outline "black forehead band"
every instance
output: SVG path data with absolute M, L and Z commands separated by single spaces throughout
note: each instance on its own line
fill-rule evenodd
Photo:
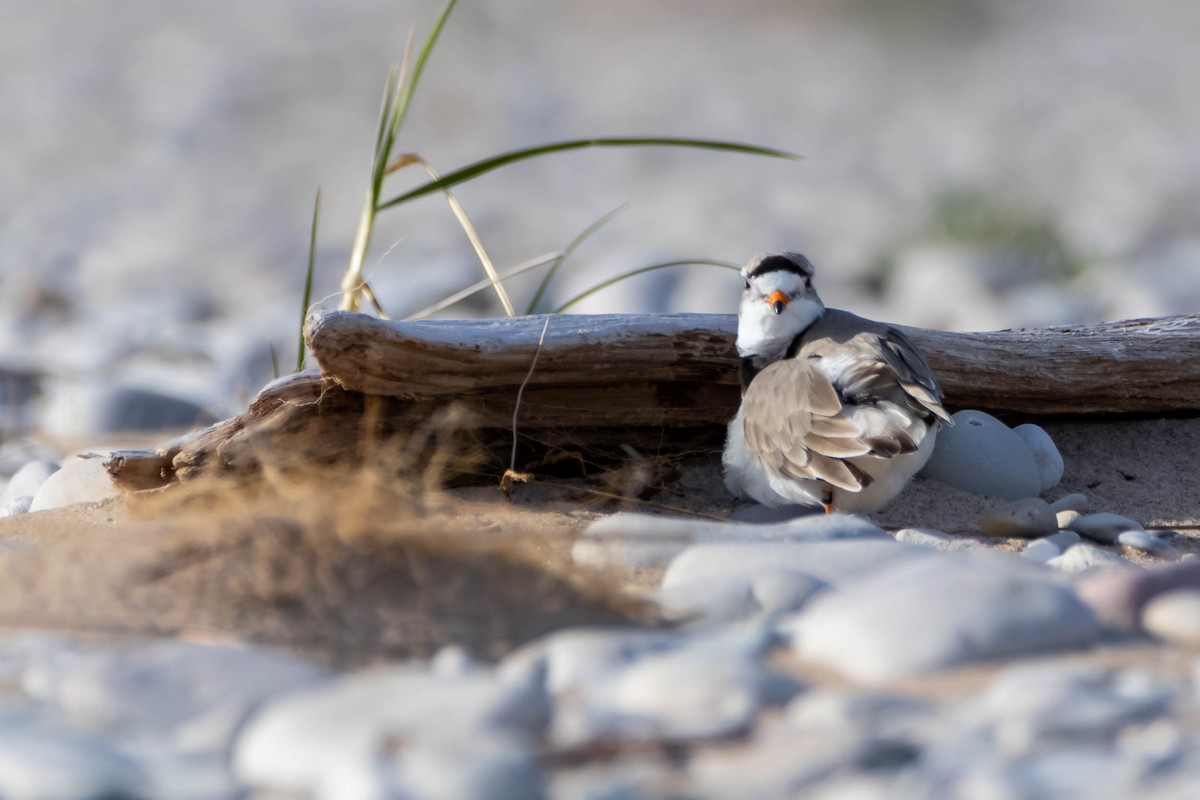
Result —
M 811 277 L 814 269 L 805 257 L 801 256 L 791 257 L 780 255 L 771 255 L 760 260 L 746 275 L 749 280 L 771 272 L 790 272 L 805 278 Z

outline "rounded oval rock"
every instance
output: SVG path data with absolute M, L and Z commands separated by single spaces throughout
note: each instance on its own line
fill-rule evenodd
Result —
M 1024 439 L 995 417 L 978 410 L 962 410 L 953 415 L 955 425 L 939 433 L 932 456 L 920 475 L 931 477 L 972 493 L 1013 500 L 1041 494 L 1042 478 L 1033 451 Z

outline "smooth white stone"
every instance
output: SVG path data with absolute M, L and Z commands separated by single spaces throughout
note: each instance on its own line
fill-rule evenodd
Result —
M 120 491 L 114 485 L 104 466 L 105 457 L 88 457 L 65 461 L 61 469 L 53 473 L 39 488 L 30 506 L 30 512 L 34 512 L 80 504 L 96 503 L 119 495 Z
M 493 736 L 458 739 L 417 740 L 402 748 L 396 767 L 397 783 L 392 797 L 426 800 L 538 800 L 546 796 L 542 773 L 536 756 L 527 743 L 494 735 Z
M 22 675 L 22 688 L 33 698 L 61 709 L 67 716 L 93 727 L 136 731 L 144 737 L 167 741 L 179 736 L 176 746 L 190 752 L 225 751 L 238 727 L 252 709 L 268 697 L 327 680 L 328 671 L 284 653 L 261 648 L 201 644 L 166 640 L 128 649 L 46 649 L 32 659 Z
M 1034 497 L 1040 494 L 1041 478 L 1033 453 L 1026 442 L 1001 421 L 981 411 L 964 410 L 952 415 L 956 426 L 940 431 L 933 454 L 919 475 L 937 479 L 969 492 L 1008 499 Z
M 774 613 L 794 611 L 800 608 L 814 596 L 827 588 L 828 584 L 807 574 L 791 570 L 777 569 L 754 576 L 751 580 L 751 593 L 763 613 Z
M 1046 741 L 1060 741 L 1064 739 L 1104 741 L 1128 725 L 1146 722 L 1168 712 L 1174 692 L 1152 683 L 1126 679 L 1124 674 L 1089 666 L 1050 662 L 1009 667 L 995 676 L 983 695 L 982 721 L 994 726 L 1002 752 L 1013 758 L 1040 751 Z
M 535 739 L 549 722 L 550 705 L 542 687 L 528 682 L 501 681 L 486 673 L 447 679 L 416 667 L 395 667 L 351 673 L 327 684 L 271 701 L 250 719 L 235 743 L 232 760 L 235 775 L 250 787 L 302 793 L 311 791 L 343 764 L 370 760 L 388 739 L 485 737 L 495 734 Z
M 101 740 L 73 730 L 57 729 L 31 722 L 0 720 L 0 796 L 10 800 L 86 800 L 90 798 L 145 797 L 148 788 L 144 775 L 136 762 L 120 754 Z
M 1143 610 L 1141 620 L 1142 628 L 1161 640 L 1188 646 L 1200 645 L 1200 589 L 1183 589 L 1166 592 L 1150 600 Z
M 1049 560 L 1046 564 L 1061 571 L 1069 573 L 1077 573 L 1097 569 L 1137 569 L 1136 565 L 1109 550 L 1086 543 L 1080 543 L 1067 548 L 1062 554 Z
M 1051 503 L 1051 509 L 1056 513 L 1070 510 L 1082 513 L 1088 511 L 1088 501 L 1087 496 L 1081 493 L 1071 493 L 1060 498 Z
M 684 638 L 673 632 L 635 628 L 596 628 L 578 627 L 553 632 L 527 643 L 505 657 L 498 667 L 499 676 L 506 681 L 541 680 L 549 693 L 556 696 L 578 689 L 618 671 L 628 664 L 648 654 L 661 652 L 681 646 Z
M 772 681 L 763 666 L 751 659 L 732 657 L 714 657 L 705 651 L 688 650 L 647 658 L 632 665 L 618 676 L 608 696 L 607 711 L 629 722 L 621 726 L 624 730 L 654 737 L 679 738 L 703 738 L 729 735 L 748 728 L 757 714 Z
M 59 469 L 59 463 L 39 459 L 35 459 L 24 464 L 13 474 L 0 496 L 0 506 L 6 505 L 17 499 L 34 495 L 39 487 L 55 472 Z
M 981 521 L 981 529 L 984 534 L 995 536 L 1033 537 L 1051 534 L 1058 529 L 1055 516 L 1046 502 L 1036 497 L 1028 497 L 1008 502 L 991 509 L 984 514 Z
M 722 580 L 707 582 L 696 581 L 669 587 L 659 593 L 659 602 L 672 618 L 702 618 L 708 620 L 730 620 L 757 613 L 774 613 L 798 609 L 814 594 L 827 587 L 827 583 L 802 572 L 786 569 L 770 569 L 756 573 L 736 573 Z
M 1021 553 L 1021 557 L 1036 563 L 1045 563 L 1054 558 L 1062 554 L 1062 549 L 1055 543 L 1047 538 L 1040 538 L 1031 541 L 1024 547 Z
M 1042 493 L 1052 489 L 1061 482 L 1064 472 L 1064 461 L 1057 447 L 1048 433 L 1036 424 L 1023 424 L 1013 428 L 1013 432 L 1022 438 L 1031 449 L 1040 479 Z
M 1143 526 L 1135 520 L 1117 514 L 1106 512 L 1083 515 L 1070 522 L 1068 528 L 1086 538 L 1104 544 L 1110 545 L 1115 543 L 1118 535 L 1122 532 L 1129 530 L 1142 530 Z
M 879 539 L 890 538 L 880 528 L 864 518 L 840 513 L 794 518 L 784 522 L 772 524 L 721 522 L 682 517 L 620 512 L 592 523 L 573 547 L 572 554 L 577 563 L 596 565 L 620 564 L 656 568 L 666 566 L 672 558 L 694 543 L 716 542 L 826 541 L 846 539 Z
M 745 730 L 752 724 L 761 707 L 786 704 L 801 688 L 794 678 L 766 667 L 766 654 L 774 639 L 768 630 L 758 625 L 729 626 L 712 634 L 688 637 L 684 645 L 671 651 L 648 654 L 606 678 L 590 682 L 560 702 L 551 737 L 557 744 L 575 746 L 618 738 L 655 738 L 686 739 L 728 736 Z
M 947 534 L 943 532 L 931 529 L 907 528 L 896 532 L 893 538 L 900 543 L 950 552 L 961 552 L 978 549 L 980 547 L 979 543 L 973 540 Z
M 907 734 L 914 724 L 936 713 L 936 707 L 928 702 L 911 696 L 859 690 L 810 691 L 799 695 L 789 703 L 786 709 L 786 718 L 790 727 L 819 733 L 825 731 L 894 736 Z
M 1172 560 L 1177 560 L 1180 555 L 1179 551 L 1165 541 L 1141 529 L 1122 531 L 1117 535 L 1116 544 L 1118 545 Z
M 1083 541 L 1077 533 L 1068 530 L 1064 531 L 1061 530 L 1058 532 L 1042 538 L 1053 543 L 1064 551 L 1068 548 Z
M 739 579 L 751 580 L 756 576 L 773 570 L 784 569 L 801 573 L 834 585 L 910 559 L 939 558 L 943 556 L 925 548 L 901 544 L 889 538 L 880 540 L 812 542 L 784 542 L 729 544 L 700 544 L 687 549 L 671 562 L 662 580 L 662 590 L 670 591 L 689 586 L 717 585 Z
M 1075 520 L 1083 516 L 1081 512 L 1068 509 L 1069 510 L 1057 511 L 1055 515 L 1056 522 L 1060 530 L 1069 530 L 1071 523 Z
M 1066 587 L 1034 566 L 984 552 L 974 556 L 948 555 L 905 563 L 815 599 L 797 614 L 792 629 L 796 655 L 834 668 L 854 678 L 872 683 L 929 672 L 969 662 L 1091 644 L 1102 632 L 1092 612 Z

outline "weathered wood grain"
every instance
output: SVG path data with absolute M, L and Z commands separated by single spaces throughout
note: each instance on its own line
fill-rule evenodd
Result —
M 909 334 L 934 367 L 951 407 L 1037 415 L 1182 412 L 1200 410 L 1200 315 L 975 334 L 899 327 Z M 681 315 L 656 316 L 612 315 L 552 317 L 529 386 L 562 388 L 564 405 L 572 403 L 580 425 L 591 415 L 638 414 L 637 423 L 669 422 L 681 410 L 714 423 L 733 415 L 738 393 L 715 387 L 736 387 L 735 319 L 733 315 Z M 518 387 L 527 375 L 546 318 L 540 317 L 470 321 L 390 322 L 359 314 L 333 312 L 309 319 L 308 343 L 324 374 L 349 390 L 398 397 L 434 397 Z M 654 398 L 664 399 L 658 413 L 650 408 Z M 598 393 L 592 402 L 585 386 Z

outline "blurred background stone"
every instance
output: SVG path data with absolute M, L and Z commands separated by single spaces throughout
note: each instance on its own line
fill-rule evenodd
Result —
M 1193 100 L 1200 85 L 1200 57 L 1193 40 L 1200 9 L 1175 0 L 1130 5 L 1111 0 L 1012 6 L 995 0 L 793 4 L 777 1 L 570 4 L 517 0 L 502 4 L 460 4 L 431 60 L 399 148 L 420 152 L 442 171 L 506 149 L 578 136 L 663 134 L 729 138 L 803 153 L 800 164 L 688 150 L 585 151 L 508 168 L 458 190 L 493 257 L 503 267 L 563 246 L 601 215 L 627 201 L 630 207 L 576 252 L 542 305 L 548 308 L 616 272 L 664 259 L 711 257 L 740 262 L 759 250 L 800 248 L 818 264 L 821 294 L 833 305 L 908 324 L 966 329 L 1058 323 L 1192 311 L 1199 305 L 1200 115 Z M 184 363 L 205 385 L 245 397 L 269 376 L 271 350 L 283 372 L 293 366 L 313 192 L 324 192 L 314 299 L 335 293 L 356 226 L 386 69 L 399 60 L 409 25 L 427 31 L 440 5 L 432 0 L 259 3 L 250 9 L 228 0 L 188 7 L 134 1 L 111 7 L 53 0 L 9 8 L 0 31 L 0 100 L 8 119 L 0 188 L 0 369 L 70 378 L 122 374 L 128 361 L 169 350 L 156 368 Z M 481 276 L 471 249 L 441 199 L 431 198 L 383 214 L 367 264 L 372 284 L 393 316 L 410 314 Z M 734 311 L 739 286 L 732 273 L 698 268 L 653 273 L 587 299 L 578 311 Z M 36 403 L 36 385 L 23 378 L 3 393 L 6 431 L 14 409 Z M 448 314 L 496 314 L 495 298 L 485 292 Z M 523 307 L 540 276 L 532 272 L 510 286 Z M 395 191 L 422 179 L 416 173 L 392 178 Z

